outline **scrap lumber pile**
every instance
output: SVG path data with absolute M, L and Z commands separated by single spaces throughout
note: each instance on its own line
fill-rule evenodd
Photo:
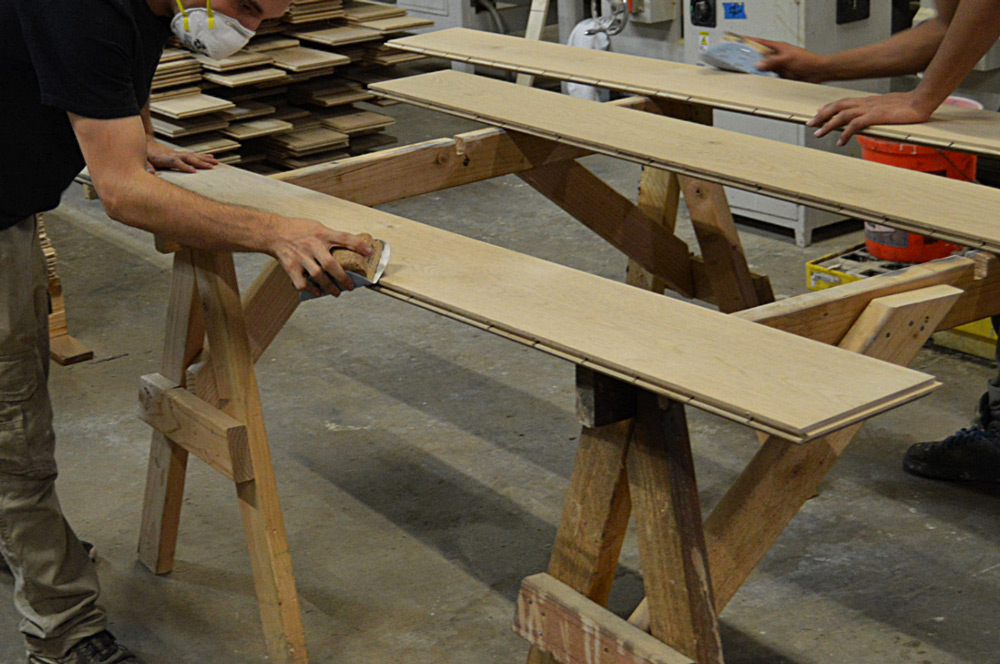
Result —
M 380 149 L 395 142 L 395 138 L 383 131 L 394 123 L 393 117 L 354 106 L 363 102 L 387 106 L 396 102 L 378 100 L 366 86 L 399 77 L 392 66 L 424 57 L 385 46 L 386 39 L 405 35 L 407 31 L 428 26 L 431 22 L 407 16 L 404 8 L 361 0 L 295 0 L 282 18 L 265 21 L 246 48 L 229 58 L 217 59 L 191 53 L 174 43 L 166 49 L 154 77 L 151 98 L 152 124 L 157 137 L 187 150 L 212 153 L 222 161 L 262 173 L 273 173 Z

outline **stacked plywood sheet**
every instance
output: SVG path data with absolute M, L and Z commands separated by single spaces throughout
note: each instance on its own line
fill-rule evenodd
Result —
M 285 23 L 299 24 L 339 18 L 345 16 L 341 0 L 293 0 L 282 19 Z
M 157 91 L 183 85 L 195 84 L 201 82 L 201 66 L 192 54 L 186 50 L 174 48 L 167 48 L 164 52 L 153 78 L 151 89 Z
M 407 16 L 405 10 L 393 5 L 353 0 L 294 0 L 282 18 L 265 21 L 245 49 L 228 58 L 216 59 L 192 54 L 175 44 L 164 52 L 151 101 L 153 127 L 158 137 L 186 149 L 211 153 L 259 172 L 300 167 L 380 148 L 396 141 L 383 131 L 395 122 L 391 117 L 353 105 L 361 102 L 384 103 L 366 89 L 367 84 L 396 78 L 390 65 L 419 57 L 384 47 L 388 35 L 430 24 Z

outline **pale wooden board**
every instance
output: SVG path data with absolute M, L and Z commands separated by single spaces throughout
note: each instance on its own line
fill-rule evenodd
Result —
M 161 79 L 154 79 L 151 83 L 151 90 L 157 90 L 190 83 L 196 83 L 202 80 L 201 72 L 193 74 L 173 76 Z
M 206 132 L 226 129 L 228 121 L 215 115 L 205 116 L 200 116 L 187 120 L 179 120 L 161 117 L 155 114 L 151 114 L 151 121 L 155 134 L 172 138 L 179 138 Z
M 450 71 L 443 71 L 376 84 L 369 87 L 390 97 L 645 164 L 789 200 L 971 246 L 1000 250 L 1000 226 L 995 222 L 1000 205 L 1000 191 L 983 186 L 814 150 L 674 119 Z
M 350 135 L 365 133 L 383 129 L 394 124 L 395 120 L 393 117 L 371 111 L 360 110 L 352 108 L 348 108 L 342 112 L 335 112 L 328 114 L 320 114 L 321 122 L 332 129 Z
M 222 130 L 223 134 L 237 141 L 242 141 L 272 135 L 290 132 L 294 129 L 293 125 L 289 122 L 267 118 L 269 119 L 264 119 L 250 120 L 242 122 L 234 123 Z
M 458 28 L 393 39 L 389 44 L 404 50 L 545 77 L 573 81 L 645 95 L 693 102 L 717 108 L 802 123 L 810 119 L 821 106 L 845 97 L 868 96 L 853 90 L 767 77 L 736 74 L 713 69 L 617 53 L 591 50 Z M 1000 116 L 994 111 L 980 111 L 945 106 L 939 109 L 928 123 L 916 125 L 884 125 L 870 128 L 864 132 L 869 135 L 986 155 L 1000 156 Z
M 346 146 L 349 139 L 347 135 L 325 127 L 315 127 L 313 128 L 299 129 L 286 133 L 269 137 L 266 144 L 295 155 L 302 155 L 324 149 L 336 148 Z M 292 127 L 291 123 L 284 123 Z
M 272 61 L 270 53 L 253 52 L 244 50 L 236 53 L 229 57 L 221 59 L 210 58 L 209 56 L 202 54 L 195 55 L 198 61 L 204 68 L 214 72 L 228 72 L 270 64 Z
M 266 52 L 272 50 L 292 47 L 300 45 L 300 40 L 284 35 L 271 35 L 273 36 L 256 37 L 247 45 L 246 50 L 253 52 Z
M 251 69 L 228 73 L 205 72 L 202 78 L 215 84 L 230 88 L 256 84 L 269 81 L 274 81 L 285 78 L 286 74 L 283 70 L 271 67 L 266 67 L 258 69 Z
M 178 119 L 184 119 L 216 112 L 235 107 L 233 103 L 227 100 L 203 94 L 194 94 L 187 96 L 177 97 L 151 102 L 150 107 L 152 111 L 169 118 Z
M 303 41 L 311 42 L 333 47 L 381 39 L 383 35 L 378 31 L 363 27 L 347 26 L 338 26 L 319 29 L 298 30 L 291 34 Z
M 214 199 L 286 215 L 308 217 L 349 232 L 368 232 L 392 245 L 393 255 L 378 290 L 612 375 L 629 377 L 644 387 L 758 428 L 801 442 L 921 396 L 938 385 L 930 376 L 555 264 L 332 197 L 224 166 L 195 174 L 162 174 L 171 182 Z
M 393 5 L 379 3 L 359 2 L 352 2 L 344 7 L 345 15 L 346 20 L 350 23 L 362 23 L 366 21 L 388 18 L 400 17 L 406 15 L 406 9 Z
M 213 154 L 227 152 L 237 149 L 241 147 L 239 143 L 218 134 L 209 134 L 186 137 L 170 141 L 179 148 L 187 151 L 199 153 L 209 153 Z
M 278 67 L 295 72 L 302 72 L 321 69 L 328 69 L 340 65 L 348 64 L 350 59 L 342 55 L 305 47 L 297 46 L 289 48 L 270 51 L 268 54 L 273 58 L 274 64 Z
M 364 27 L 377 30 L 384 35 L 425 27 L 433 26 L 433 21 L 431 20 L 408 16 L 379 19 L 365 22 Z
M 276 107 L 265 103 L 249 100 L 238 103 L 234 108 L 225 110 L 218 113 L 219 117 L 229 121 L 241 121 L 259 117 L 271 115 L 276 111 Z

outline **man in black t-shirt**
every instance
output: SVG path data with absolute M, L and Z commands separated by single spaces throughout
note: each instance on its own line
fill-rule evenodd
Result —
M 43 257 L 36 236 L 35 214 L 56 207 L 62 192 L 86 163 L 109 217 L 200 249 L 265 252 L 278 259 L 296 286 L 320 294 L 306 274 L 334 296 L 354 287 L 331 255 L 332 247 L 345 247 L 367 255 L 372 249 L 357 236 L 333 231 L 314 220 L 286 218 L 218 203 L 166 183 L 154 175 L 155 168 L 192 171 L 218 163 L 210 157 L 172 151 L 152 138 L 148 101 L 152 75 L 171 31 L 192 48 L 222 58 L 242 47 L 263 19 L 282 15 L 291 0 L 170 0 L 0 0 L 0 175 L 0 551 L 15 577 L 14 595 L 31 664 L 141 664 L 107 632 L 104 612 L 97 604 L 99 590 L 95 569 L 63 516 L 53 487 L 56 475 L 51 412 L 46 384 L 48 360 L 46 284 Z

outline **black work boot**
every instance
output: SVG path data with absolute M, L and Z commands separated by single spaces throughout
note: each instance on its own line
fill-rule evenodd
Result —
M 111 634 L 105 630 L 82 641 L 75 646 L 63 657 L 55 659 L 41 657 L 33 654 L 28 656 L 28 664 L 144 664 L 144 661 L 123 646 L 119 645 Z
M 941 441 L 915 444 L 908 449 L 904 456 L 903 463 L 904 470 L 914 475 L 928 478 L 955 481 L 1000 482 L 1000 422 L 993 421 L 983 426 L 978 424 L 962 429 Z

